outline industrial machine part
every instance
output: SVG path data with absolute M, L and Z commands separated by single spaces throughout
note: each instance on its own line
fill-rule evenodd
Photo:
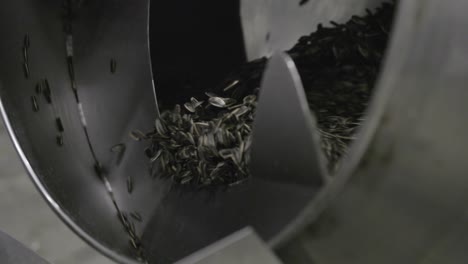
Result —
M 1 231 L 0 233 L 0 260 L 2 260 L 2 263 L 8 264 L 23 263 L 28 263 L 47 264 L 47 262 L 35 254 L 35 253 L 28 249 L 20 243 Z
M 281 262 L 272 252 L 268 247 L 255 233 L 251 228 L 246 228 L 218 241 L 212 245 L 200 250 L 193 254 L 175 263 L 176 264 L 191 264 L 195 263 L 200 264 L 215 264 L 219 263 L 228 264 L 236 264 L 240 263 L 245 264 L 266 263 L 273 264 L 280 264 Z
M 464 154 L 468 126 L 459 115 L 466 107 L 468 22 L 463 13 L 468 7 L 468 3 L 460 0 L 436 1 L 402 1 L 399 6 L 391 41 L 375 96 L 368 111 L 367 120 L 340 171 L 331 178 L 319 174 L 320 159 L 311 137 L 306 153 L 311 153 L 311 179 L 287 182 L 299 174 L 289 174 L 278 180 L 278 175 L 261 174 L 269 170 L 261 160 L 267 144 L 259 143 L 253 166 L 253 181 L 249 184 L 218 192 L 171 190 L 168 182 L 149 178 L 142 142 L 132 142 L 127 133 L 134 129 L 149 130 L 158 112 L 154 102 L 152 65 L 156 74 L 154 80 L 159 101 L 163 105 L 180 96 L 192 96 L 187 91 L 199 92 L 205 79 L 197 79 L 195 87 L 185 87 L 184 82 L 169 91 L 177 71 L 216 80 L 245 58 L 252 59 L 289 48 L 300 36 L 311 32 L 319 22 L 343 21 L 383 2 L 370 0 L 348 1 L 310 0 L 302 7 L 295 1 L 230 1 L 221 13 L 219 1 L 206 1 L 197 4 L 197 12 L 190 12 L 190 8 L 152 1 L 150 10 L 147 1 L 45 1 L 19 0 L 2 3 L 0 10 L 0 109 L 15 146 L 33 181 L 57 214 L 79 235 L 104 254 L 121 263 L 137 263 L 136 257 L 129 244 L 129 237 L 118 218 L 117 212 L 138 212 L 143 220 L 134 226 L 150 262 L 174 262 L 248 225 L 277 252 L 285 263 L 366 263 L 465 262 L 467 238 L 463 231 L 468 219 L 464 210 L 468 184 Z M 271 82 L 265 81 L 261 91 L 270 95 L 259 101 L 259 108 L 264 107 L 279 116 L 300 111 L 296 107 L 301 101 L 293 66 L 284 55 L 277 55 L 266 71 L 279 74 L 287 87 L 285 91 L 295 110 L 274 107 L 278 94 Z M 212 33 L 196 40 L 198 49 L 171 47 L 172 24 L 188 31 L 204 32 L 203 26 L 214 23 L 224 13 L 231 14 L 232 20 L 220 20 L 219 27 L 235 28 L 236 23 L 243 29 L 224 36 L 215 48 Z M 165 12 L 171 16 L 150 27 L 152 66 L 149 59 L 148 14 Z M 313 130 L 312 115 L 303 113 L 296 128 Z M 238 59 L 220 61 L 220 42 L 232 54 L 239 54 Z M 263 114 L 254 135 L 261 139 L 262 127 L 272 126 Z M 124 146 L 125 154 L 120 157 L 110 150 L 117 144 Z M 36 95 L 38 85 L 50 88 L 50 93 Z M 129 176 L 133 184 L 133 193 L 126 190 Z M 297 160 L 282 158 L 283 163 Z M 315 131 L 297 131 L 304 135 Z

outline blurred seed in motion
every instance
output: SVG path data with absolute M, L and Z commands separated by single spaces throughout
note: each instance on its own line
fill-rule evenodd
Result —
M 127 179 L 127 190 L 130 195 L 133 191 L 134 186 L 133 179 L 131 176 L 128 176 Z
M 116 71 L 117 63 L 115 59 L 113 57 L 110 61 L 110 70 L 113 75 Z
M 27 47 L 23 47 L 23 59 L 26 64 L 29 60 L 29 51 Z
M 62 146 L 64 145 L 64 141 L 63 136 L 64 135 L 60 134 L 56 137 L 57 144 L 58 146 Z
M 142 132 L 138 130 L 134 130 L 130 132 L 130 137 L 136 141 L 141 141 L 142 139 L 146 139 L 146 135 Z
M 41 95 L 43 91 L 43 87 L 42 82 L 38 82 L 36 85 L 35 90 L 36 94 L 40 95 L 40 93 Z
M 38 112 L 39 110 L 39 106 L 37 100 L 35 96 L 31 96 L 31 100 L 33 109 L 34 112 Z
M 29 66 L 27 62 L 24 62 L 23 65 L 24 74 L 26 79 L 29 79 L 30 75 L 30 71 Z
M 100 163 L 99 162 L 95 162 L 94 166 L 94 170 L 97 176 L 101 179 L 102 179 L 104 173 L 104 169 Z
M 64 132 L 64 129 L 62 121 L 60 117 L 57 117 L 56 120 L 56 125 L 59 132 Z
M 25 48 L 29 48 L 30 46 L 30 38 L 28 34 L 25 34 L 24 38 L 23 45 Z
M 142 220 L 142 216 L 137 212 L 133 212 L 130 214 L 132 218 L 139 222 L 143 221 Z
M 52 103 L 51 90 L 50 85 L 48 79 L 44 79 L 43 82 L 43 94 L 47 102 L 47 103 L 51 104 Z
M 111 147 L 111 152 L 116 153 L 120 153 L 125 151 L 126 147 L 124 143 L 120 143 L 118 144 L 117 144 Z

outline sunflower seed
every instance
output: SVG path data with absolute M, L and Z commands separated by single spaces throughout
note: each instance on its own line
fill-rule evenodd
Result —
M 212 97 L 219 97 L 215 94 L 210 92 L 205 92 L 205 95 L 211 98 Z
M 123 226 L 127 229 L 129 225 L 128 218 L 127 219 L 127 214 L 124 212 L 120 212 L 118 215 L 119 218 Z
M 117 153 L 121 153 L 125 151 L 126 147 L 124 143 L 120 143 L 118 144 L 117 144 L 111 147 L 111 152 Z
M 197 108 L 201 106 L 203 103 L 203 101 L 199 101 L 193 97 L 192 97 L 190 102 L 185 103 L 184 106 L 189 112 L 194 113 L 195 113 Z M 188 115 L 185 116 L 188 117 Z M 188 119 L 187 117 L 186 119 Z
M 23 48 L 23 59 L 26 64 L 29 60 L 28 48 L 25 46 Z
M 243 115 L 249 112 L 250 110 L 250 108 L 246 106 L 241 106 L 241 107 L 234 110 L 231 114 L 235 115 L 238 120 L 242 115 Z
M 151 164 L 152 163 L 158 160 L 162 153 L 162 149 L 159 149 L 155 155 L 150 159 Z
M 36 85 L 35 90 L 36 94 L 40 95 L 41 93 L 42 95 L 43 87 L 42 82 L 38 82 Z
M 64 135 L 60 134 L 56 137 L 57 145 L 59 146 L 63 146 L 64 144 L 63 136 Z
M 154 154 L 153 150 L 153 146 L 151 146 L 145 149 L 145 154 L 148 158 L 152 158 L 153 156 L 153 152 Z
M 220 97 L 210 97 L 209 99 L 209 103 L 214 106 L 217 107 L 221 108 L 225 108 L 227 105 L 224 99 Z
M 142 132 L 138 130 L 134 130 L 130 132 L 130 137 L 136 141 L 141 141 L 142 139 L 146 139 L 146 135 Z
M 184 104 L 184 107 L 190 112 L 195 113 L 196 110 L 195 109 L 192 104 L 187 102 L 187 103 Z
M 219 155 L 224 159 L 228 159 L 232 157 L 234 155 L 234 151 L 231 149 L 223 149 L 219 151 Z
M 51 104 L 52 103 L 51 90 L 48 79 L 44 79 L 43 81 L 44 87 L 43 85 L 44 90 L 43 88 L 43 94 L 47 102 L 47 103 Z
M 116 71 L 117 63 L 115 59 L 113 57 L 110 61 L 110 71 L 113 75 Z
M 142 221 L 142 216 L 137 212 L 133 212 L 129 215 L 137 221 L 140 222 Z
M 69 76 L 71 81 L 74 82 L 75 80 L 75 76 L 74 67 L 73 58 L 72 56 L 68 56 L 67 59 L 67 63 Z
M 136 238 L 137 238 L 135 225 L 133 221 L 129 221 L 129 226 L 128 231 L 130 236 Z
M 251 95 L 244 97 L 243 101 L 245 105 L 246 104 L 250 104 L 255 103 L 257 98 L 256 97 L 255 95 Z
M 29 79 L 30 75 L 30 73 L 29 64 L 26 62 L 24 62 L 23 65 L 24 74 L 26 79 Z
M 98 177 L 101 178 L 102 178 L 102 176 L 104 172 L 104 170 L 99 162 L 96 162 L 94 165 L 94 170 Z
M 188 176 L 186 177 L 182 177 L 182 178 L 180 182 L 182 184 L 187 184 L 191 182 L 193 178 L 193 177 Z
M 131 194 L 133 190 L 133 180 L 131 176 L 128 176 L 127 179 L 127 190 L 129 194 Z
M 57 117 L 56 120 L 56 126 L 59 132 L 64 132 L 64 129 L 62 121 L 60 117 Z
M 360 53 L 365 59 L 369 58 L 369 54 L 368 50 L 367 50 L 360 45 L 358 45 L 358 49 Z
M 130 241 L 129 239 L 130 244 L 134 249 L 138 249 L 138 245 L 134 238 L 132 237 L 130 237 Z
M 23 45 L 25 48 L 29 48 L 30 46 L 30 38 L 28 34 L 25 34 L 24 38 Z
M 235 87 L 239 82 L 239 80 L 236 80 L 234 81 L 225 88 L 222 90 L 225 92 Z
M 162 122 L 161 119 L 158 118 L 157 120 L 156 118 L 155 125 L 157 133 L 159 133 L 159 135 L 164 135 L 168 132 L 167 131 Z
M 34 112 L 38 112 L 39 110 L 39 106 L 37 100 L 35 96 L 31 96 L 31 100 L 33 108 L 33 109 Z

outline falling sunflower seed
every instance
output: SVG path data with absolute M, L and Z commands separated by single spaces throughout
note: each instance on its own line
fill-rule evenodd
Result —
M 131 131 L 129 135 L 130 135 L 130 137 L 136 141 L 140 141 L 144 139 L 146 139 L 146 135 L 142 132 L 138 130 L 135 130 Z
M 132 218 L 139 222 L 143 221 L 142 220 L 142 216 L 137 212 L 132 212 L 130 215 Z
M 25 48 L 29 48 L 30 46 L 30 38 L 28 34 L 25 34 L 24 38 L 23 45 Z
M 133 191 L 134 183 L 133 185 L 133 180 L 131 176 L 128 176 L 127 179 L 127 190 L 130 195 Z
M 112 58 L 110 61 L 110 71 L 113 75 L 116 71 L 117 63 L 115 59 Z
M 111 147 L 111 152 L 116 153 L 121 153 L 125 151 L 126 147 L 124 143 L 120 143 L 118 144 L 117 144 Z
M 31 100 L 33 108 L 33 109 L 34 112 L 38 112 L 39 110 L 39 106 L 37 100 L 35 96 L 31 96 Z
M 235 86 L 239 84 L 239 80 L 236 80 L 234 81 L 222 90 L 225 92 L 226 92 L 230 90 L 235 87 Z
M 30 73 L 29 64 L 26 62 L 24 62 L 23 65 L 24 74 L 26 79 L 29 79 L 30 75 Z
M 57 145 L 59 146 L 63 146 L 64 144 L 63 135 L 61 134 L 59 134 L 56 138 Z
M 38 95 L 42 94 L 43 89 L 43 85 L 42 82 L 38 82 L 36 85 L 35 91 L 37 95 L 38 93 Z

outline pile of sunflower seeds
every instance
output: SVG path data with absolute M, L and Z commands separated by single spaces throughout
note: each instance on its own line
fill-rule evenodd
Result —
M 350 144 L 354 139 L 354 134 L 362 122 L 373 91 L 387 45 L 394 15 L 395 3 L 385 3 L 373 13 L 367 9 L 367 15 L 362 17 L 354 16 L 347 22 L 343 24 L 331 23 L 334 27 L 326 28 L 319 24 L 317 31 L 308 36 L 302 37 L 293 49 L 288 52 L 293 59 L 300 73 L 310 108 L 315 114 L 322 139 L 322 148 L 327 158 L 330 171 L 336 171 L 341 157 L 345 154 Z
M 171 111 L 164 111 L 155 122 L 155 130 L 151 133 L 143 136 L 151 138 L 152 144 L 146 152 L 157 169 L 156 176 L 167 178 L 179 184 L 193 184 L 199 186 L 226 185 L 233 185 L 238 184 L 248 178 L 247 164 L 250 159 L 251 134 L 256 102 L 256 95 L 248 95 L 239 102 L 231 98 L 224 98 L 208 93 L 205 101 L 199 101 L 193 98 L 182 106 L 178 105 Z
M 249 177 L 248 165 L 250 160 L 251 134 L 258 92 L 267 59 L 262 58 L 246 64 L 236 71 L 230 74 L 216 91 L 217 95 L 210 93 L 201 101 L 193 98 L 182 106 L 176 105 L 174 109 L 164 111 L 155 123 L 155 130 L 147 135 L 140 133 L 135 137 L 149 139 L 152 145 L 145 151 L 155 168 L 154 175 L 170 179 L 175 183 L 184 185 L 189 184 L 197 186 L 232 185 L 241 183 Z M 353 16 L 351 20 L 344 24 L 331 23 L 334 27 L 326 28 L 319 24 L 317 31 L 308 36 L 304 36 L 288 53 L 295 62 L 300 74 L 310 107 L 316 116 L 321 137 L 321 146 L 328 161 L 328 168 L 332 172 L 337 169 L 340 158 L 345 155 L 357 129 L 363 121 L 364 112 L 369 102 L 389 36 L 394 10 L 394 3 L 385 3 L 373 13 L 369 11 L 365 17 Z

